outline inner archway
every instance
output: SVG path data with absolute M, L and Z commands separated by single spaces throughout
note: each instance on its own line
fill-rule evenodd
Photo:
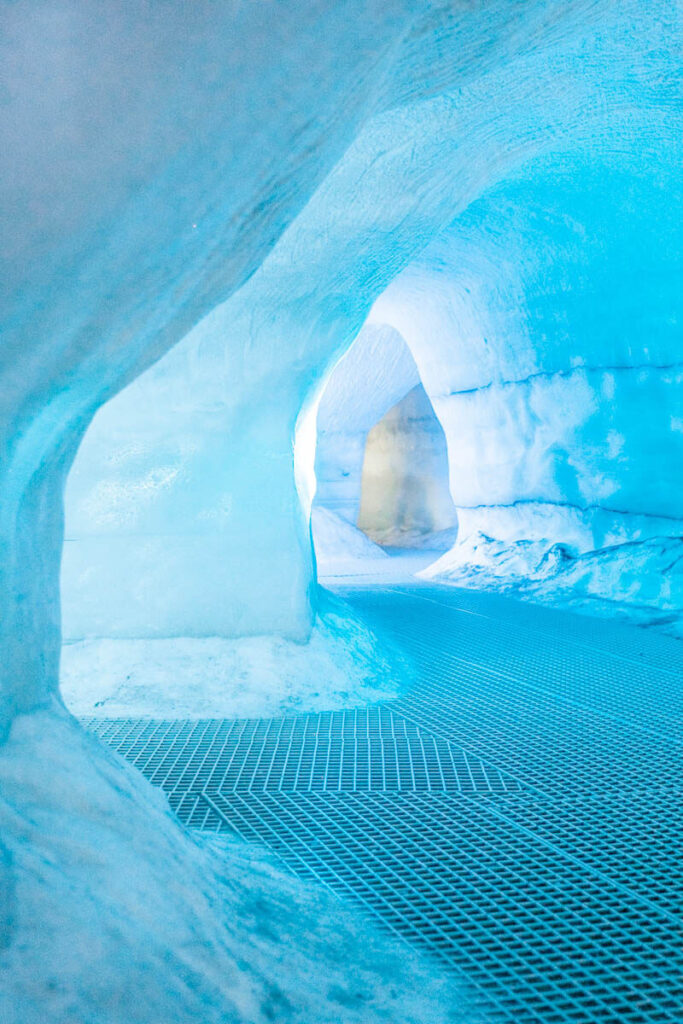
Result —
M 447 444 L 444 433 L 422 384 L 418 384 L 396 403 L 368 433 L 363 464 L 358 526 L 370 539 L 384 547 L 403 549 L 425 548 L 443 550 L 454 543 L 457 530 L 457 513 L 450 493 Z
M 344 356 L 335 365 L 322 388 L 315 415 L 315 492 L 312 504 L 312 530 L 318 573 L 321 579 L 352 576 L 403 579 L 426 567 L 454 544 L 457 533 L 457 514 L 450 491 L 447 439 L 423 384 L 412 353 L 401 333 L 392 325 L 370 318 Z

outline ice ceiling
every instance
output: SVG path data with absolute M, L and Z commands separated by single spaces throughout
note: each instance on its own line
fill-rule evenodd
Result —
M 7 901 L 6 962 L 51 992 L 52 1021 L 66 1020 L 80 998 L 97 1020 L 188 1020 L 187 1005 L 204 1019 L 266 1020 L 265 976 L 250 978 L 248 997 L 216 968 L 185 964 L 193 979 L 176 999 L 144 986 L 110 1019 L 71 957 L 62 995 L 49 988 L 43 949 L 27 923 L 35 914 L 56 921 L 54 956 L 77 936 L 84 949 L 95 934 L 114 964 L 136 949 L 155 978 L 168 972 L 163 937 L 142 935 L 97 893 L 115 873 L 123 836 L 99 837 L 85 887 L 82 855 L 54 825 L 68 776 L 78 776 L 87 795 L 70 809 L 74 820 L 100 822 L 146 800 L 100 748 L 85 743 L 58 703 L 63 492 L 70 466 L 64 621 L 71 635 L 184 636 L 271 634 L 306 641 L 316 612 L 308 504 L 296 486 L 293 435 L 344 351 L 366 339 L 377 409 L 346 402 L 346 423 L 364 431 L 420 381 L 445 434 L 458 539 L 430 573 L 517 587 L 551 601 L 576 592 L 603 607 L 628 606 L 645 618 L 674 618 L 681 608 L 683 419 L 681 334 L 682 204 L 681 6 L 664 0 L 408 3 L 392 0 L 240 4 L 34 0 L 2 9 L 1 340 L 0 582 L 2 662 L 0 753 L 6 795 L 2 824 Z M 209 856 L 177 838 L 156 840 L 157 805 L 137 836 L 142 860 L 159 857 L 139 896 L 172 904 L 166 869 Z M 191 928 L 221 964 L 231 939 L 216 939 L 219 912 L 207 897 L 186 926 L 179 918 L 174 941 L 181 951 Z M 329 1020 L 383 1020 L 371 997 L 361 1012 L 337 1006 Z M 55 766 L 50 784 L 16 767 L 38 757 Z M 306 986 L 291 996 L 291 1020 L 312 1019 Z M 21 1019 L 46 1019 L 41 1001 Z
M 683 401 L 680 323 L 681 241 L 680 108 L 677 103 L 672 13 L 631 22 L 614 6 L 593 3 L 554 8 L 501 5 L 483 14 L 471 6 L 437 10 L 414 22 L 382 76 L 374 115 L 365 117 L 348 149 L 309 197 L 249 280 L 191 330 L 178 346 L 98 414 L 81 447 L 69 485 L 64 583 L 65 626 L 68 636 L 236 635 L 274 631 L 305 640 L 312 622 L 309 511 L 296 489 L 291 442 L 302 407 L 314 400 L 336 359 L 357 338 L 354 355 L 332 379 L 336 422 L 318 424 L 330 459 L 346 445 L 352 463 L 369 427 L 417 382 L 422 382 L 447 437 L 451 494 L 458 512 L 459 540 L 430 573 L 443 578 L 501 585 L 610 611 L 623 605 L 646 620 L 672 618 L 681 608 L 681 496 L 672 471 L 683 464 Z M 324 452 L 316 475 L 326 477 Z

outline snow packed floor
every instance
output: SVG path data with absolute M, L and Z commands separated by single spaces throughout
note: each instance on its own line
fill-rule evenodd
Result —
M 363 708 L 312 710 L 305 714 L 189 718 L 89 717 L 86 724 L 161 789 L 182 821 L 214 844 L 235 835 L 267 846 L 295 876 L 320 881 L 335 894 L 362 906 L 393 932 L 429 952 L 468 984 L 488 1021 L 521 1024 L 649 1024 L 680 1021 L 683 1008 L 679 935 L 683 832 L 677 812 L 683 790 L 682 707 L 683 644 L 645 629 L 525 604 L 494 594 L 416 582 L 391 583 L 385 580 L 336 581 L 335 590 L 388 644 L 395 645 L 414 667 L 415 679 L 408 691 Z
M 155 639 L 94 638 L 63 644 L 61 690 L 65 702 L 74 715 L 125 715 L 197 718 L 223 716 L 250 717 L 344 708 L 396 697 L 412 671 L 394 644 L 380 641 L 352 611 L 328 596 L 316 620 L 309 643 L 302 644 L 275 636 L 229 637 L 182 637 Z
M 60 690 L 67 707 L 77 716 L 208 717 L 262 717 L 288 713 L 342 709 L 395 698 L 412 678 L 412 666 L 389 638 L 379 638 L 351 608 L 325 591 L 309 643 L 301 644 L 273 636 L 225 637 L 181 637 L 154 639 L 92 638 L 63 643 Z M 435 551 L 394 552 L 390 557 L 356 531 L 350 531 L 356 543 L 364 545 L 355 556 L 325 557 L 319 566 L 321 582 L 326 585 L 346 581 L 366 584 L 407 582 L 441 555 Z M 381 557 L 368 557 L 366 547 L 376 548 Z

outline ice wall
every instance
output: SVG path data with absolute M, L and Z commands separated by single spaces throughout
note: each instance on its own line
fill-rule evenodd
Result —
M 485 10 L 417 7 L 403 20 L 394 4 L 298 5 L 273 23 L 263 7 L 225 7 L 217 21 L 213 6 L 171 7 L 164 17 L 146 8 L 80 4 L 59 9 L 40 1 L 8 10 L 3 67 L 9 73 L 3 149 L 13 160 L 3 176 L 5 287 L 4 340 L 3 576 L 6 710 L 35 706 L 56 683 L 58 642 L 57 567 L 61 536 L 59 491 L 77 443 L 97 406 L 193 326 L 249 274 L 298 210 L 300 215 L 247 287 L 230 332 L 235 353 L 285 353 L 300 375 L 289 396 L 274 432 L 282 439 L 302 392 L 308 393 L 358 331 L 373 301 L 446 225 L 496 188 L 513 187 L 509 208 L 522 207 L 520 229 L 501 258 L 507 270 L 516 250 L 523 275 L 508 278 L 486 258 L 500 226 L 481 222 L 482 253 L 475 261 L 483 297 L 500 298 L 499 322 L 528 306 L 548 358 L 572 331 L 567 358 L 595 363 L 571 345 L 604 344 L 613 368 L 631 365 L 619 350 L 632 346 L 634 366 L 669 366 L 651 356 L 675 330 L 670 283 L 676 276 L 680 98 L 678 9 L 665 4 L 574 2 L 552 12 L 544 5 L 493 4 Z M 556 370 L 537 355 L 516 365 L 511 381 Z M 530 284 L 537 243 L 556 276 Z M 537 232 L 548 196 L 557 232 Z M 355 136 L 355 141 L 309 202 L 312 188 Z M 310 581 L 310 560 L 301 548 L 295 578 Z M 305 602 L 288 628 L 301 631 L 309 614 Z M 481 325 L 497 315 L 482 306 L 468 315 Z M 514 329 L 507 348 L 518 352 Z M 625 501 L 608 507 L 628 513 Z
M 240 332 L 237 303 L 229 303 L 201 323 L 183 342 L 98 413 L 76 459 L 67 490 L 66 540 L 63 563 L 64 627 L 66 637 L 109 636 L 137 637 L 230 636 L 275 632 L 299 641 L 307 639 L 310 623 L 308 591 L 313 574 L 308 527 L 296 488 L 292 464 L 292 435 L 305 391 L 296 368 L 296 353 L 285 350 L 279 360 L 253 346 L 250 358 L 230 341 Z M 270 584 L 264 590 L 265 560 Z
M 599 610 L 628 606 L 636 617 L 664 619 L 683 610 L 683 580 L 681 576 L 683 497 L 670 481 L 683 461 L 683 370 L 679 311 L 682 262 L 680 169 L 668 161 L 666 133 L 653 122 L 644 147 L 625 160 L 622 146 L 604 143 L 539 161 L 477 202 L 382 296 L 373 315 L 396 326 L 407 341 L 448 438 L 452 492 L 461 526 L 457 545 L 429 573 L 458 581 L 518 586 L 545 599 L 569 600 Z
M 336 930 L 318 896 L 308 912 L 322 923 L 321 945 L 344 970 L 331 972 L 321 1000 L 320 955 L 308 960 L 312 932 L 298 895 L 279 886 L 265 918 L 283 922 L 283 906 L 294 909 L 290 924 L 262 946 L 256 938 L 266 884 L 229 857 L 221 864 L 200 854 L 147 787 L 85 736 L 56 706 L 60 636 L 59 591 L 63 478 L 95 409 L 181 338 L 252 273 L 372 110 L 384 104 L 384 81 L 411 20 L 396 1 L 277 5 L 193 3 L 35 2 L 3 6 L 0 49 L 3 107 L 0 147 L 1 254 L 0 347 L 0 772 L 2 835 L 0 850 L 0 1016 L 9 1021 L 133 1021 L 242 1020 L 381 1019 L 392 1013 L 396 977 L 369 963 L 361 994 L 344 986 L 350 966 L 367 942 L 354 937 L 334 954 Z M 407 991 L 393 1008 L 399 1020 L 429 1019 L 450 1012 L 437 994 L 431 1004 L 409 1007 Z M 282 979 L 288 994 L 275 977 L 285 949 L 293 952 Z
M 333 512 L 355 525 L 359 515 L 362 468 L 368 431 L 419 382 L 419 376 L 412 356 L 400 334 L 386 325 L 367 324 L 325 382 L 317 412 L 317 441 L 315 457 L 316 504 Z
M 411 24 L 396 4 L 375 0 L 330 5 L 313 0 L 280 9 L 275 19 L 268 6 L 212 3 L 154 5 L 36 0 L 4 7 L 2 42 L 3 92 L 1 202 L 4 219 L 2 232 L 2 502 L 0 602 L 2 606 L 2 721 L 41 704 L 57 688 L 59 644 L 58 571 L 61 548 L 61 494 L 65 473 L 91 416 L 99 405 L 185 334 L 250 274 L 377 103 L 397 44 Z

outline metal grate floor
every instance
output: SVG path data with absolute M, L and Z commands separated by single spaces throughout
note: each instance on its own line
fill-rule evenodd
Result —
M 680 927 L 683 831 L 679 805 L 683 791 L 683 644 L 660 635 L 520 604 L 497 596 L 433 587 L 348 588 L 340 593 L 379 630 L 391 634 L 415 661 L 419 678 L 411 692 L 387 705 L 362 710 L 249 721 L 166 721 L 89 719 L 86 724 L 166 792 L 173 809 L 190 828 L 231 832 L 269 845 L 293 871 L 364 905 L 401 936 L 422 946 L 463 975 L 488 1005 L 490 1021 L 553 1024 L 650 1024 L 683 1021 L 683 934 Z

